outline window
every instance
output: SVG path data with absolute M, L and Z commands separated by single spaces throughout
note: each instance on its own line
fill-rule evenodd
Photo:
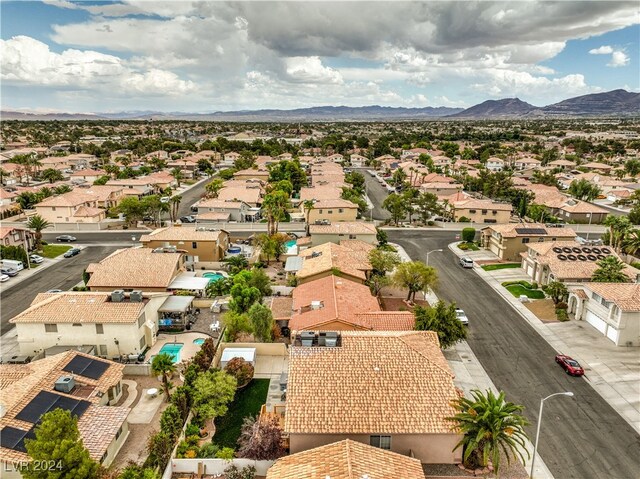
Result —
M 143 312 L 140 317 L 138 319 L 138 328 L 142 327 L 145 321 L 145 315 Z
M 476 210 L 475 209 L 471 209 L 470 211 L 469 209 L 469 213 L 476 213 Z
M 99 355 L 102 356 L 106 357 L 107 355 L 107 346 L 103 344 L 104 345 L 99 345 Z
M 140 350 L 143 351 L 146 345 L 145 336 L 143 335 L 140 339 Z
M 58 332 L 57 325 L 58 324 L 45 324 L 45 332 Z
M 73 327 L 82 327 L 82 324 L 80 323 L 73 323 Z
M 192 247 L 193 249 L 197 249 L 197 242 L 192 242 Z
M 319 211 L 319 214 L 323 214 L 323 210 L 321 208 Z
M 52 211 L 56 211 L 56 207 L 52 207 Z
M 594 292 L 592 295 L 592 299 L 597 302 L 600 302 L 604 299 L 596 293 Z
M 333 214 L 333 210 L 328 210 L 327 214 Z
M 538 240 L 538 242 L 544 242 L 544 238 L 543 237 L 539 237 Z
M 344 209 L 340 208 L 339 207 L 339 211 L 338 209 L 339 213 L 343 213 L 344 211 Z
M 529 243 L 530 242 L 530 238 L 522 238 L 522 243 L 525 244 Z
M 96 334 L 104 334 L 103 324 L 98 323 L 94 326 L 96 326 Z
M 122 425 L 117 432 L 115 436 L 115 439 L 118 440 L 118 439 L 122 433 Z
M 387 450 L 391 450 L 391 436 L 383 435 L 370 435 L 370 446 L 376 447 Z
M 487 214 L 487 211 L 489 210 L 483 209 L 482 212 L 483 215 Z
M 349 239 L 353 240 L 357 239 L 356 235 L 350 234 L 349 237 Z
M 492 210 L 492 214 L 495 215 L 497 214 L 497 210 Z

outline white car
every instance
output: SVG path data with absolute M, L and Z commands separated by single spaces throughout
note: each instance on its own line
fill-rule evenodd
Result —
M 474 263 L 472 259 L 468 257 L 462 257 L 461 259 L 460 257 L 459 264 L 464 268 L 472 268 L 474 267 Z
M 9 280 L 10 278 L 9 276 L 5 274 L 1 274 L 0 277 L 0 282 L 5 282 Z
M 458 308 L 456 308 L 456 315 L 457 317 L 463 325 L 467 326 L 468 324 L 468 318 L 466 314 L 462 309 Z
M 31 263 L 40 264 L 44 261 L 44 258 L 42 256 L 35 254 L 33 254 L 29 256 L 29 259 Z
M 160 201 L 163 203 L 168 203 L 170 201 L 171 197 L 167 196 L 164 196 L 160 198 Z

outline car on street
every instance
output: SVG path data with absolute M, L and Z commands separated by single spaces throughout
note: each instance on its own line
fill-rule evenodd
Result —
M 168 203 L 170 201 L 171 197 L 167 196 L 164 196 L 160 198 L 160 202 L 163 203 Z
M 9 276 L 10 277 L 14 277 L 18 275 L 18 271 L 16 269 L 7 267 L 4 267 L 0 268 L 0 274 Z
M 63 291 L 60 289 L 52 289 L 45 292 L 48 293 L 59 293 Z
M 187 215 L 189 216 L 184 216 L 180 217 L 180 221 L 183 223 L 195 223 L 196 221 L 195 217 L 191 215 Z
M 44 258 L 42 256 L 35 254 L 33 254 L 29 256 L 29 259 L 31 263 L 40 264 L 44 261 Z
M 474 260 L 468 257 L 462 257 L 461 259 L 460 257 L 459 264 L 464 268 L 473 268 L 474 264 Z
M 0 277 L 0 282 L 5 282 L 9 280 L 10 278 L 9 276 L 5 274 L 1 274 Z
M 564 369 L 567 374 L 574 376 L 580 376 L 584 375 L 584 370 L 577 361 L 569 356 L 561 354 L 555 355 L 555 361 Z
M 456 309 L 456 315 L 458 319 L 463 325 L 467 326 L 468 324 L 468 318 L 466 314 L 463 309 L 457 308 Z
M 56 237 L 56 241 L 61 242 L 73 242 L 77 240 L 77 238 L 73 236 L 69 235 L 61 235 Z
M 75 256 L 79 254 L 81 250 L 78 248 L 71 248 L 71 249 L 66 252 L 65 252 L 63 256 L 66 258 L 69 258 Z

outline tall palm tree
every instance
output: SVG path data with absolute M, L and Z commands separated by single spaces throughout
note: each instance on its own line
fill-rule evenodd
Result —
M 180 187 L 181 183 L 181 181 L 184 177 L 183 173 L 181 169 L 176 167 L 171 170 L 170 173 L 173 176 L 177 183 L 177 186 Z
M 160 353 L 153 358 L 151 365 L 151 370 L 155 376 L 162 375 L 162 380 L 163 388 L 165 392 L 165 397 L 167 401 L 170 399 L 170 390 L 173 385 L 169 380 L 169 375 L 173 373 L 176 368 L 170 355 L 166 353 Z
M 31 217 L 30 217 L 27 223 L 27 227 L 32 230 L 33 230 L 35 239 L 34 246 L 35 250 L 40 250 L 42 245 L 42 231 L 51 225 L 41 216 L 37 214 Z
M 170 216 L 172 221 L 175 222 L 177 218 L 180 204 L 182 200 L 182 196 L 178 195 L 174 195 L 176 196 L 172 196 L 170 200 L 171 204 Z
M 314 201 L 312 200 L 305 200 L 303 203 L 303 208 L 305 212 L 306 216 L 305 220 L 306 222 L 306 235 L 309 236 L 310 224 L 309 225 L 310 211 L 315 208 L 314 207 Z
M 603 224 L 609 227 L 609 245 L 613 247 L 618 252 L 620 252 L 627 234 L 632 226 L 628 217 L 624 216 L 620 216 L 608 215 Z
M 640 251 L 640 229 L 636 228 L 628 232 L 624 240 L 623 245 L 623 249 L 625 253 L 636 256 Z
M 465 465 L 470 468 L 483 467 L 487 466 L 490 459 L 492 463 L 497 476 L 499 472 L 501 459 L 499 453 L 504 452 L 509 464 L 511 456 L 518 456 L 524 462 L 525 443 L 527 436 L 523 428 L 530 423 L 521 413 L 524 407 L 505 401 L 505 393 L 501 391 L 497 397 L 490 389 L 486 394 L 478 390 L 472 390 L 472 398 L 461 397 L 453 401 L 453 405 L 458 410 L 457 414 L 449 419 L 456 423 L 456 429 L 464 435 L 456 447 L 463 447 L 463 460 Z
M 274 191 L 274 192 L 267 194 L 264 198 L 262 206 L 263 211 L 266 212 L 268 224 L 268 235 L 271 236 L 278 232 L 278 223 L 285 218 L 286 211 L 289 206 L 289 197 L 286 192 L 279 190 Z
M 629 282 L 631 280 L 624 271 L 626 265 L 619 259 L 616 256 L 610 255 L 596 262 L 599 268 L 595 270 L 590 281 L 596 282 L 617 283 Z
M 7 176 L 9 176 L 8 172 L 0 167 L 0 185 L 4 185 L 4 181 Z

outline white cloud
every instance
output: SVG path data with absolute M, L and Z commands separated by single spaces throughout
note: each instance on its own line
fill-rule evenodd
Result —
M 602 54 L 609 54 L 613 53 L 613 49 L 612 47 L 607 45 L 603 45 L 598 48 L 589 50 L 589 54 L 599 55 Z
M 628 55 L 623 51 L 613 51 L 611 59 L 607 66 L 617 68 L 615 67 L 620 67 L 628 65 L 630 63 L 630 59 Z
M 314 56 L 312 57 L 294 57 L 286 59 L 286 72 L 291 81 L 303 83 L 314 83 L 318 84 L 329 83 L 339 84 L 343 82 L 341 74 L 337 71 L 323 65 L 319 57 Z

